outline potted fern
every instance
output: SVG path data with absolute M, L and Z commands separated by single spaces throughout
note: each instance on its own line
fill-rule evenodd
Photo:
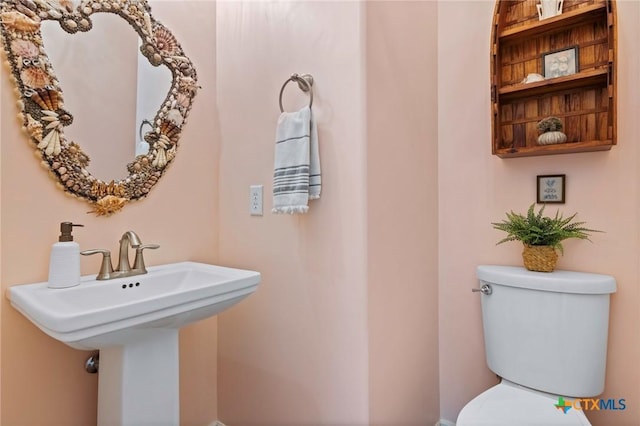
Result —
M 499 244 L 510 241 L 520 241 L 524 244 L 523 259 L 525 267 L 529 270 L 543 272 L 549 272 L 554 271 L 558 257 L 557 251 L 563 254 L 562 240 L 572 238 L 584 239 L 589 240 L 590 233 L 599 231 L 584 227 L 585 222 L 573 221 L 577 213 L 565 218 L 558 210 L 554 217 L 543 216 L 545 206 L 544 204 L 536 214 L 534 210 L 535 203 L 529 207 L 526 216 L 512 211 L 506 214 L 507 218 L 501 222 L 492 223 L 494 228 L 505 232 L 509 235 L 496 243 Z

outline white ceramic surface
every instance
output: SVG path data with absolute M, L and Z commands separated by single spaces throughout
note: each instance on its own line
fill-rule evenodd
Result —
M 79 286 L 59 289 L 47 288 L 47 282 L 12 286 L 7 293 L 13 306 L 48 335 L 77 349 L 100 349 L 100 359 L 97 426 L 179 425 L 179 356 L 178 333 L 180 327 L 217 314 L 235 304 L 255 291 L 260 280 L 260 273 L 193 262 L 183 262 L 147 268 L 147 274 L 97 282 L 93 276 L 82 278 Z
M 465 405 L 457 419 L 457 425 L 590 425 L 581 410 L 558 410 L 558 395 L 565 397 L 594 397 L 604 392 L 610 294 L 616 291 L 616 278 L 606 275 L 567 271 L 533 272 L 520 267 L 487 265 L 477 267 L 477 276 L 481 285 L 490 287 L 490 293 L 481 293 L 481 299 L 486 357 L 488 367 L 502 379 L 501 383 L 484 392 Z
M 481 283 L 490 285 L 493 291 L 491 295 L 482 295 L 481 302 L 487 365 L 497 375 L 514 383 L 552 394 L 577 397 L 589 397 L 601 394 L 604 388 L 608 331 L 610 294 L 616 291 L 616 280 L 607 275 L 558 270 L 550 273 L 529 271 L 521 267 L 484 265 L 477 268 L 477 275 Z
M 535 426 L 547 425 L 560 426 L 591 426 L 583 411 L 572 408 L 565 412 L 557 408 L 558 400 L 557 396 L 542 393 L 516 385 L 507 381 L 504 381 L 479 395 L 467 404 L 460 413 L 456 421 L 456 426 L 476 426 L 480 425 L 503 426 L 528 425 Z
M 216 314 L 243 299 L 255 290 L 260 280 L 260 273 L 194 262 L 183 262 L 151 267 L 146 274 L 97 282 L 92 275 L 83 277 L 79 286 L 66 289 L 49 289 L 46 282 L 14 286 L 9 289 L 8 296 L 12 305 L 48 335 L 77 349 L 101 349 L 109 346 L 125 344 L 131 337 L 138 338 L 134 331 L 152 328 L 176 329 L 190 323 Z

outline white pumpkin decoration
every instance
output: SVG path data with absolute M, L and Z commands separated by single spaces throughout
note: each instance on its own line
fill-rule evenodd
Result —
M 548 131 L 550 132 L 545 132 L 539 135 L 537 143 L 540 145 L 544 145 L 557 144 L 563 143 L 567 141 L 567 137 L 566 134 L 560 131 Z

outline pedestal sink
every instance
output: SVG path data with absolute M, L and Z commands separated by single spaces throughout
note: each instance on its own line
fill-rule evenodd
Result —
M 240 301 L 255 291 L 260 280 L 260 273 L 194 262 L 182 262 L 148 268 L 147 274 L 98 282 L 94 277 L 83 277 L 79 286 L 62 289 L 49 289 L 46 282 L 9 287 L 8 294 L 11 304 L 46 334 L 76 349 L 100 350 L 100 365 L 98 415 L 98 426 L 179 425 L 178 329 L 185 325 L 215 315 Z

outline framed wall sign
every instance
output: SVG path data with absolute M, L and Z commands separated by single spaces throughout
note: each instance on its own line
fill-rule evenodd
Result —
M 543 54 L 543 74 L 546 79 L 560 77 L 574 74 L 579 71 L 578 51 L 578 47 L 573 47 L 566 49 Z
M 566 192 L 565 188 L 566 182 L 566 175 L 562 174 L 556 175 L 538 175 L 536 181 L 537 203 L 553 203 L 564 204 L 566 200 Z

